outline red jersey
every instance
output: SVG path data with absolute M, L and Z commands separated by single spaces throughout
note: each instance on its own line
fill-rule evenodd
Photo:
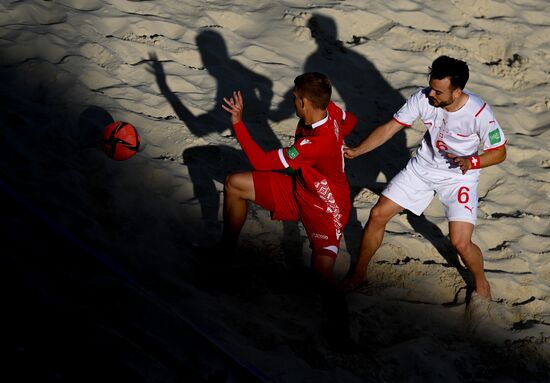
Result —
M 265 152 L 251 138 L 243 122 L 234 125 L 235 134 L 245 153 L 256 170 L 278 170 L 288 168 L 295 170 L 294 177 L 295 183 L 294 194 L 301 213 L 305 212 L 309 209 L 320 209 L 332 215 L 337 226 L 342 228 L 347 220 L 350 207 L 349 188 L 344 169 L 343 147 L 344 143 L 344 137 L 349 134 L 357 122 L 356 116 L 352 113 L 343 111 L 331 101 L 327 109 L 327 114 L 325 118 L 309 126 L 304 125 L 302 119 L 298 124 L 293 145 L 276 150 Z

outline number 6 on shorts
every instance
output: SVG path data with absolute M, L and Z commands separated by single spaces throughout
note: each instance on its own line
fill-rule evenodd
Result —
M 464 186 L 463 186 L 459 189 L 458 194 L 458 202 L 462 204 L 465 204 L 469 202 L 470 198 L 468 193 L 470 190 L 468 187 Z

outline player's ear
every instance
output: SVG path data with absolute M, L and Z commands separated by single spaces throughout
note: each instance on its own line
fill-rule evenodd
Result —
M 461 88 L 457 86 L 456 88 L 451 91 L 453 92 L 455 97 L 459 97 L 462 93 L 462 89 Z

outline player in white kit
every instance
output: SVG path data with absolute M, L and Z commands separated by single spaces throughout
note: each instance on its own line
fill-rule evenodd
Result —
M 385 227 L 389 220 L 405 208 L 418 216 L 426 209 L 436 193 L 444 208 L 449 224 L 449 232 L 451 243 L 474 278 L 476 293 L 487 298 L 491 297 L 490 286 L 485 275 L 481 250 L 471 240 L 476 219 L 478 199 L 477 188 L 480 169 L 500 163 L 506 158 L 505 137 L 489 106 L 479 96 L 463 90 L 470 74 L 466 62 L 441 55 L 432 64 L 429 74 L 429 87 L 418 91 L 410 96 L 404 105 L 389 122 L 379 126 L 356 147 L 345 149 L 345 157 L 351 159 L 371 151 L 383 144 L 404 127 L 409 127 L 417 118 L 421 119 L 427 128 L 420 147 L 404 169 L 391 180 L 370 213 L 369 218 L 364 228 L 357 263 L 353 272 L 343 283 L 343 288 L 352 289 L 366 282 L 368 263 L 382 243 Z M 483 154 L 477 153 L 481 143 Z

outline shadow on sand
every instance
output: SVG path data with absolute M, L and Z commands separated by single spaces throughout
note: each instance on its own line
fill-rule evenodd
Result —
M 234 144 L 236 139 L 224 134 L 230 129 L 230 121 L 228 115 L 222 108 L 223 98 L 231 96 L 233 91 L 240 90 L 246 103 L 245 119 L 251 135 L 264 150 L 273 150 L 283 146 L 268 124 L 267 118 L 273 95 L 271 80 L 246 68 L 240 63 L 230 57 L 222 36 L 217 31 L 205 30 L 198 34 L 196 41 L 205 68 L 216 82 L 215 106 L 208 112 L 195 116 L 176 94 L 170 88 L 163 65 L 152 53 L 150 64 L 161 92 L 169 102 L 178 117 L 196 137 L 207 137 L 213 144 L 190 147 L 183 152 L 184 163 L 187 167 L 193 184 L 194 195 L 200 203 L 204 225 L 210 239 L 218 236 L 221 230 L 221 222 L 217 219 L 220 208 L 220 195 L 216 188 L 215 182 L 222 183 L 231 172 L 252 170 L 248 160 L 242 151 L 224 143 L 231 137 Z M 283 222 L 283 238 L 281 242 L 285 258 L 290 262 L 297 260 L 302 248 L 302 243 L 297 222 Z

